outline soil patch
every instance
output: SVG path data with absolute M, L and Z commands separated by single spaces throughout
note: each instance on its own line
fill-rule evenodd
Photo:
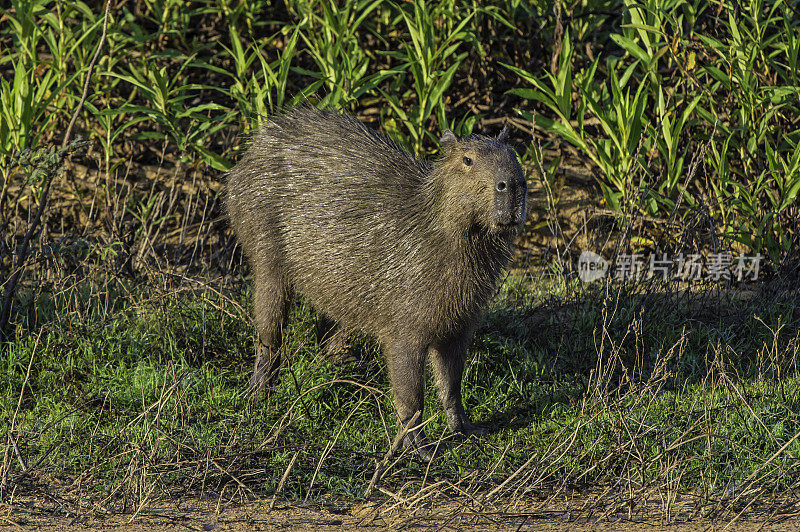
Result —
M 599 521 L 555 508 L 525 507 L 516 506 L 512 509 L 485 509 L 480 511 L 467 507 L 464 500 L 399 509 L 375 503 L 356 504 L 345 501 L 303 504 L 280 501 L 271 508 L 269 500 L 234 503 L 193 499 L 154 502 L 138 513 L 113 514 L 91 511 L 78 515 L 64 514 L 55 502 L 24 498 L 9 504 L 0 505 L 0 528 L 48 530 L 124 530 L 131 532 L 150 530 L 245 531 L 289 529 L 300 531 L 325 530 L 473 530 L 477 531 L 500 530 L 546 530 L 570 532 L 576 529 L 595 531 L 711 531 L 715 530 L 746 531 L 754 530 L 797 531 L 800 527 L 800 519 L 796 516 L 778 518 L 770 513 L 745 515 L 736 520 L 733 515 L 726 519 L 697 518 L 666 523 L 657 518 L 635 519 L 613 518 Z M 690 511 L 677 505 L 675 512 Z

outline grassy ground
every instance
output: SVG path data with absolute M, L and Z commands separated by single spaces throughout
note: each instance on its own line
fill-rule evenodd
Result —
M 670 292 L 664 287 L 642 290 L 569 284 L 560 276 L 508 277 L 475 340 L 464 380 L 465 403 L 475 418 L 493 429 L 488 438 L 455 438 L 448 433 L 431 382 L 428 387 L 428 435 L 440 439 L 444 453 L 429 466 L 406 454 L 395 458 L 377 484 L 378 496 L 403 497 L 407 502 L 465 494 L 486 503 L 512 499 L 545 501 L 577 491 L 608 490 L 588 508 L 615 516 L 643 503 L 667 520 L 675 501 L 689 496 L 698 510 L 731 510 L 796 490 L 800 452 L 800 395 L 797 384 L 798 319 L 791 292 Z M 248 321 L 248 290 L 242 287 L 150 286 L 145 295 L 109 285 L 106 305 L 83 281 L 17 329 L 15 342 L 5 345 L 2 370 L 2 429 L 8 436 L 3 459 L 3 490 L 62 490 L 110 509 L 133 509 L 166 496 L 239 494 L 267 497 L 279 492 L 292 500 L 361 499 L 396 430 L 384 364 L 375 345 L 366 338 L 353 338 L 353 362 L 322 359 L 314 333 L 315 313 L 300 301 L 295 304 L 285 336 L 285 353 L 292 364 L 282 370 L 281 386 L 266 396 L 252 397 L 245 392 L 255 342 Z
M 314 334 L 315 312 L 297 301 L 285 337 L 286 366 L 279 388 L 263 398 L 245 394 L 254 348 L 246 267 L 222 212 L 223 174 L 238 158 L 248 133 L 266 116 L 302 101 L 347 110 L 417 154 L 435 155 L 440 132 L 495 134 L 505 124 L 529 178 L 531 216 L 515 263 L 475 338 L 464 382 L 465 401 L 474 418 L 494 429 L 487 438 L 458 439 L 447 433 L 432 386 L 428 386 L 428 435 L 442 441 L 442 457 L 427 466 L 409 455 L 392 456 L 372 492 L 381 505 L 414 510 L 434 499 L 481 509 L 566 505 L 572 517 L 724 517 L 752 510 L 786 516 L 795 511 L 798 470 L 798 273 L 800 154 L 797 1 L 560 0 L 408 1 L 131 0 L 127 2 L 14 0 L 0 8 L 0 315 L 9 318 L 8 336 L 0 345 L 0 503 L 11 505 L 27 496 L 51 502 L 59 515 L 145 509 L 153 500 L 177 497 L 285 497 L 292 501 L 361 500 L 396 431 L 389 386 L 378 348 L 367 338 L 354 337 L 351 362 L 323 360 Z M 760 253 L 764 259 L 760 283 L 581 285 L 575 278 L 575 258 L 585 248 L 611 258 L 623 253 Z M 67 155 L 56 147 L 80 135 L 87 140 Z

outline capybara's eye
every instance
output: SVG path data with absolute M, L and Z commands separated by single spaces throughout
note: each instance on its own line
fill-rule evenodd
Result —
M 465 156 L 463 159 L 463 161 L 464 165 L 469 166 L 470 166 L 474 163 L 473 162 L 472 158 Z

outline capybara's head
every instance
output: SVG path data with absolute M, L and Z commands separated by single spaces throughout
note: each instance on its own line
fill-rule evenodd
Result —
M 469 223 L 479 225 L 492 232 L 512 231 L 522 225 L 526 218 L 527 187 L 522 169 L 513 150 L 504 143 L 507 137 L 505 128 L 496 138 L 492 138 L 474 135 L 460 139 L 451 130 L 446 130 L 440 140 L 445 155 L 437 162 L 439 174 L 445 180 L 446 198 L 452 204 L 444 209 L 458 209 L 462 212 L 449 213 L 458 218 L 469 216 Z

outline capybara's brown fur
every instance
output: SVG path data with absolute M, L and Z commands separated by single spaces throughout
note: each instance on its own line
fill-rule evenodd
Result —
M 444 155 L 433 161 L 420 160 L 349 115 L 306 107 L 272 118 L 253 138 L 247 151 L 228 175 L 227 208 L 237 236 L 252 267 L 255 279 L 255 312 L 260 344 L 251 385 L 257 390 L 273 382 L 277 370 L 281 330 L 291 296 L 298 292 L 329 321 L 348 331 L 362 331 L 378 339 L 387 358 L 399 421 L 404 424 L 423 408 L 425 359 L 430 357 L 449 426 L 457 432 L 479 431 L 463 411 L 460 388 L 466 351 L 476 325 L 511 255 L 513 239 L 526 214 L 526 183 L 515 153 L 499 138 L 472 136 L 461 139 L 447 130 L 440 139 Z M 413 430 L 404 442 L 426 454 L 423 431 Z

